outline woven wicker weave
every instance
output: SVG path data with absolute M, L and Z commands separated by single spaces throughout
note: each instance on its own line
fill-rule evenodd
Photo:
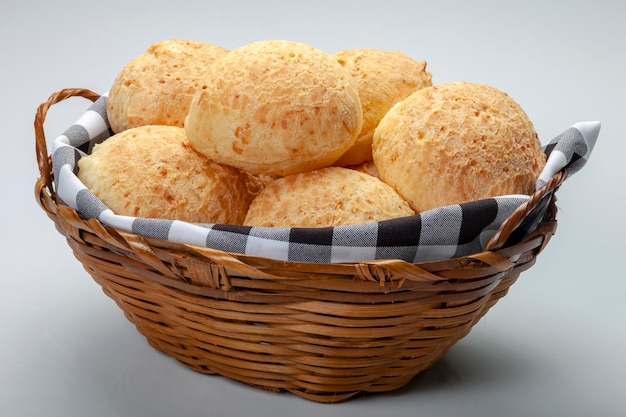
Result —
M 66 239 L 76 257 L 108 296 L 112 298 L 153 347 L 199 372 L 222 375 L 266 390 L 287 391 L 317 402 L 339 402 L 361 393 L 389 391 L 404 386 L 416 375 L 436 362 L 504 295 L 522 272 L 532 266 L 556 229 L 555 191 L 565 178 L 566 172 L 559 173 L 506 220 L 483 252 L 457 259 L 412 264 L 398 259 L 339 264 L 314 264 L 287 262 L 228 253 L 195 246 L 148 238 L 106 227 L 94 219 L 86 221 L 72 209 L 57 203 L 43 125 L 49 106 L 70 97 L 79 96 L 95 101 L 99 95 L 87 90 L 69 89 L 54 94 L 39 107 L 35 120 L 36 150 L 40 173 L 35 189 L 37 201 Z M 551 198 L 547 215 L 534 233 L 517 244 L 506 246 L 507 238 L 546 194 Z

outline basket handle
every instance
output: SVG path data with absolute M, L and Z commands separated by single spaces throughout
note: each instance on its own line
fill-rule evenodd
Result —
M 52 185 L 52 174 L 49 156 L 46 141 L 44 129 L 44 123 L 49 109 L 53 105 L 72 97 L 83 97 L 94 102 L 101 96 L 96 93 L 87 89 L 71 88 L 61 90 L 52 94 L 47 101 L 38 106 L 35 118 L 34 125 L 36 144 L 36 154 L 40 175 L 40 180 L 44 181 L 45 185 L 48 189 L 51 195 L 54 193 Z
M 530 196 L 530 198 L 513 212 L 501 225 L 485 246 L 483 251 L 496 251 L 502 248 L 512 233 L 517 229 L 532 210 L 540 203 L 543 198 L 552 192 L 549 210 L 554 210 L 554 214 L 549 211 L 547 215 L 556 216 L 555 198 L 554 194 L 567 177 L 567 170 L 563 169 L 555 175 L 543 186 Z

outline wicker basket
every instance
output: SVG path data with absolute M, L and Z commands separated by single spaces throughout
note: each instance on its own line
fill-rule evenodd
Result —
M 222 375 L 253 386 L 274 391 L 288 391 L 313 401 L 330 403 L 345 400 L 360 393 L 389 391 L 404 386 L 418 373 L 434 364 L 503 296 L 524 270 L 529 269 L 556 230 L 555 192 L 567 175 L 562 170 L 506 220 L 481 253 L 444 261 L 413 263 L 397 260 L 388 260 L 333 264 L 312 264 L 281 261 L 247 256 L 149 238 L 106 227 L 95 219 L 84 220 L 73 209 L 57 203 L 43 125 L 48 110 L 53 104 L 77 95 L 94 101 L 100 96 L 87 90 L 69 89 L 54 94 L 39 107 L 35 120 L 36 150 L 40 173 L 35 189 L 36 199 L 67 241 L 79 261 L 108 296 L 112 298 L 153 347 L 198 372 Z M 507 239 L 544 196 L 550 199 L 547 213 L 536 231 L 516 245 L 505 245 Z

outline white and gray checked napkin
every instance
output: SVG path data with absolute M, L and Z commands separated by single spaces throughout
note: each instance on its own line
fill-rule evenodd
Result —
M 83 156 L 90 153 L 94 145 L 113 135 L 106 118 L 106 94 L 98 99 L 75 123 L 54 141 L 52 155 L 56 192 L 61 203 L 73 208 L 86 219 L 96 218 L 104 225 L 144 236 L 208 247 L 223 251 L 281 260 L 321 263 L 351 262 L 391 258 L 414 262 L 454 258 L 480 252 L 504 220 L 530 197 L 525 195 L 511 195 L 488 198 L 467 203 L 441 207 L 408 217 L 353 225 L 319 228 L 274 228 L 211 224 L 193 224 L 171 219 L 154 219 L 123 216 L 114 213 L 81 183 L 77 176 L 77 161 Z M 597 139 L 600 128 L 600 122 L 581 122 L 573 125 L 544 146 L 547 157 L 547 163 L 537 182 L 537 187 L 543 186 L 551 177 L 565 167 L 568 171 L 568 177 L 580 170 L 588 160 Z M 531 219 L 530 224 L 538 224 L 537 219 Z

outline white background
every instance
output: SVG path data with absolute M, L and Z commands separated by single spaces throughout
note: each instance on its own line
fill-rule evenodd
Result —
M 34 1 L 24 0 L 3 6 L 0 16 L 1 63 L 0 116 L 2 121 L 0 278 L 0 416 L 135 416 L 421 416 L 626 416 L 626 316 L 624 186 L 626 63 L 625 3 L 613 1 L 391 1 L 186 1 Z M 601 120 L 600 138 L 588 165 L 559 190 L 559 230 L 534 267 L 522 275 L 510 291 L 439 364 L 417 376 L 409 386 L 394 393 L 366 396 L 333 406 L 313 403 L 288 394 L 269 393 L 218 377 L 197 374 L 152 349 L 74 258 L 67 244 L 35 202 L 33 187 L 37 177 L 33 125 L 36 107 L 55 91 L 68 87 L 88 88 L 100 93 L 107 91 L 120 68 L 152 43 L 174 37 L 209 42 L 232 49 L 251 41 L 282 38 L 308 43 L 330 53 L 357 46 L 400 50 L 418 60 L 426 59 L 435 83 L 463 80 L 486 83 L 506 91 L 526 109 L 544 143 L 577 121 Z M 73 123 L 89 103 L 81 98 L 54 106 L 45 125 L 49 140 Z

